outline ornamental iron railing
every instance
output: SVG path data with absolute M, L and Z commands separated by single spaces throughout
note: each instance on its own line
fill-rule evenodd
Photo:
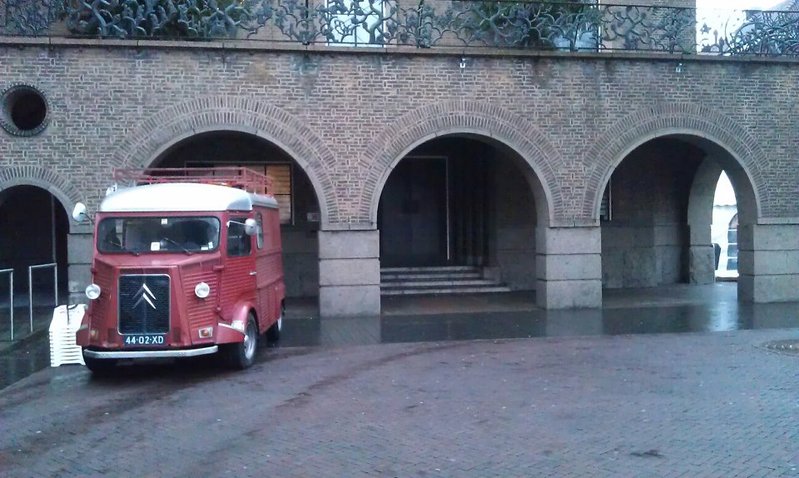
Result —
M 341 46 L 409 46 L 424 48 L 447 46 L 579 51 L 642 51 L 689 54 L 799 56 L 799 11 L 716 10 L 655 6 L 598 4 L 594 1 L 559 3 L 542 2 L 417 0 L 405 3 L 401 0 L 208 0 L 0 0 L 0 34 L 28 36 L 68 36 L 131 39 L 209 40 L 233 38 Z

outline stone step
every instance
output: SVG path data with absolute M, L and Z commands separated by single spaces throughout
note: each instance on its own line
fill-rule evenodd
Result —
M 427 273 L 425 272 L 435 273 L 467 271 L 478 271 L 480 268 L 473 266 L 421 266 L 419 267 L 391 267 L 381 268 L 381 273 Z
M 481 269 L 473 266 L 444 266 L 440 267 L 405 267 L 381 268 L 381 295 L 431 295 L 509 292 L 510 288 L 496 281 L 483 278 Z
M 479 268 L 472 266 L 447 266 L 443 267 L 414 267 L 392 268 L 385 268 L 381 269 L 381 281 L 416 280 L 450 280 L 473 279 L 478 279 L 482 278 L 482 273 Z
M 381 273 L 381 282 L 392 281 L 419 280 L 457 280 L 482 279 L 482 274 L 478 271 L 466 271 L 462 272 L 452 272 L 436 274 L 432 273 Z
M 423 295 L 464 294 L 487 293 L 510 292 L 510 288 L 503 286 L 493 286 L 491 287 L 467 287 L 445 288 L 418 288 L 408 289 L 410 288 L 391 290 L 381 290 L 381 295 L 389 296 L 410 295 Z
M 381 287 L 388 289 L 408 288 L 429 287 L 445 287 L 474 286 L 490 286 L 501 285 L 494 281 L 483 279 L 474 279 L 472 280 L 427 280 L 405 281 L 401 281 L 381 282 Z

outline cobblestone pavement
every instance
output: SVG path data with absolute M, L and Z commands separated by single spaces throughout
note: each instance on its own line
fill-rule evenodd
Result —
M 243 372 L 228 372 L 205 361 L 126 367 L 114 378 L 97 379 L 76 365 L 44 370 L 0 391 L 0 475 L 8 477 L 51 476 L 223 476 L 332 477 L 369 476 L 424 477 L 455 476 L 760 477 L 799 476 L 799 355 L 775 352 L 763 346 L 769 342 L 799 338 L 799 329 L 704 333 L 602 336 L 304 348 L 262 348 L 257 365 Z

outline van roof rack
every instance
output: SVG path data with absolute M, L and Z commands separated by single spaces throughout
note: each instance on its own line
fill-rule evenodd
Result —
M 193 167 L 189 168 L 147 168 L 143 169 L 127 168 L 115 168 L 113 172 L 113 179 L 119 183 L 142 184 L 181 183 L 195 183 L 221 185 L 240 189 L 253 194 L 271 195 L 272 185 L 271 178 L 246 167 Z

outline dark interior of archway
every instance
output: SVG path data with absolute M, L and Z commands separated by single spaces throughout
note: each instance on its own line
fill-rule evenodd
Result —
M 0 269 L 14 268 L 15 294 L 28 294 L 28 266 L 56 262 L 58 267 L 59 285 L 59 302 L 66 298 L 67 270 L 67 237 L 69 230 L 68 218 L 60 202 L 45 190 L 32 186 L 16 186 L 0 192 L 0 222 L 3 226 L 0 230 Z M 49 301 L 53 290 L 53 276 L 52 269 L 34 269 L 33 278 L 34 293 Z M 5 275 L 0 282 L 0 294 L 7 293 L 8 283 Z M 56 244 L 53 248 L 53 238 Z M 45 302 L 49 306 L 52 302 Z
M 477 138 L 461 136 L 450 136 L 432 140 L 416 148 L 398 163 L 387 180 L 382 192 L 378 213 L 380 240 L 381 267 L 396 267 L 462 265 L 503 268 L 503 278 L 519 289 L 534 288 L 534 260 L 524 261 L 534 257 L 535 208 L 532 193 L 518 165 L 519 158 L 513 153 Z
M 153 163 L 154 168 L 249 166 L 255 169 L 265 166 L 267 174 L 274 175 L 280 174 L 279 193 L 276 197 L 281 206 L 283 255 L 286 287 L 288 297 L 318 296 L 318 250 L 316 234 L 320 224 L 320 208 L 314 188 L 308 176 L 293 158 L 271 142 L 250 134 L 238 132 L 225 131 L 199 134 L 182 141 L 167 151 Z M 278 178 L 273 177 L 276 183 Z
M 676 138 L 659 138 L 643 144 L 628 155 L 613 172 L 605 199 L 610 198 L 609 215 L 602 217 L 602 257 L 603 287 L 610 288 L 650 287 L 689 281 L 689 233 L 687 221 L 688 206 L 691 189 L 698 167 L 707 155 L 698 147 Z
M 293 160 L 286 153 L 272 143 L 250 134 L 232 131 L 219 131 L 198 134 L 188 138 L 176 144 L 155 161 L 154 167 L 184 167 L 185 163 L 199 162 L 204 163 L 215 163 L 220 162 L 250 164 L 270 161 L 281 162 L 287 162 Z

